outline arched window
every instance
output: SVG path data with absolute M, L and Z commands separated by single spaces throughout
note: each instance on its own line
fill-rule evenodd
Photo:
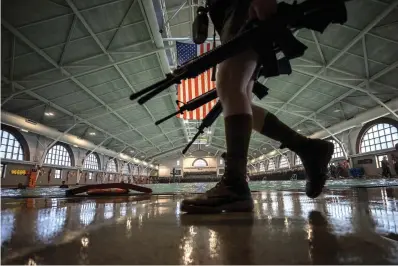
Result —
M 108 161 L 106 171 L 109 172 L 117 172 L 117 168 L 116 163 L 114 159 L 112 159 Z
M 341 146 L 336 140 L 332 139 L 330 139 L 326 140 L 334 144 L 334 153 L 333 151 L 332 159 L 340 158 L 344 157 L 344 155 L 343 150 Z
M 302 162 L 300 157 L 296 154 L 295 157 L 295 165 L 302 165 Z
M 267 168 L 268 171 L 275 170 L 276 167 L 275 166 L 274 160 L 272 158 L 270 161 L 269 159 L 268 166 L 268 170 Z
M 45 158 L 45 164 L 57 165 L 66 166 L 72 166 L 72 160 L 70 152 L 66 149 L 66 147 L 60 144 L 57 144 L 52 147 L 47 153 L 46 157 Z
M 85 158 L 84 163 L 84 168 L 87 169 L 99 170 L 100 168 L 100 161 L 97 154 L 95 153 L 91 153 L 90 155 Z
M 385 123 L 380 123 L 370 127 L 368 130 L 366 130 L 361 139 L 360 146 L 360 151 L 361 153 L 387 149 L 392 148 L 398 143 L 398 138 L 397 127 L 391 124 Z
M 197 159 L 193 162 L 192 166 L 195 167 L 207 167 L 208 165 L 207 161 L 203 159 Z
M 260 162 L 259 169 L 260 172 L 264 172 L 265 171 L 265 167 L 264 162 Z
M 126 174 L 126 175 L 130 174 L 130 168 L 128 163 L 125 163 L 122 170 L 122 174 Z
M 7 159 L 18 160 L 24 160 L 24 152 L 22 146 L 15 136 L 10 132 L 3 130 L 1 130 L 1 158 Z
M 289 167 L 289 162 L 286 156 L 284 155 L 280 157 L 279 164 L 279 168 L 285 168 Z

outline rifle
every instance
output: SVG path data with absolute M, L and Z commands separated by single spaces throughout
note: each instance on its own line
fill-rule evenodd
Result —
M 211 127 L 212 125 L 222 112 L 222 107 L 220 101 L 218 101 L 214 107 L 213 107 L 202 121 L 202 122 L 198 128 L 198 131 L 192 139 L 187 145 L 182 152 L 184 155 L 187 151 L 200 135 L 203 134 L 205 129 Z M 260 100 L 265 97 L 268 93 L 268 88 L 260 83 L 261 82 L 256 81 L 253 86 L 253 92 Z M 205 103 L 201 104 L 204 100 L 202 99 L 197 99 L 201 97 L 198 97 L 193 100 L 189 102 L 198 101 L 194 102 L 191 106 L 200 106 L 204 104 Z M 214 94 L 216 93 L 214 88 Z M 200 105 L 197 103 L 200 101 Z M 197 107 L 192 109 L 193 110 L 197 108 Z M 210 97 L 205 98 L 206 99 Z M 185 105 L 189 105 L 189 103 L 188 104 Z
M 179 107 L 179 110 L 155 122 L 155 125 L 158 125 L 175 116 L 180 113 L 181 114 L 182 114 L 186 111 L 192 111 L 209 102 L 217 98 L 217 92 L 215 88 L 189 101 L 185 104 L 183 106 Z M 253 93 L 260 99 L 261 99 L 267 95 L 268 88 L 263 85 L 257 81 L 256 81 L 253 86 Z
M 275 54 L 282 51 L 287 61 L 302 56 L 307 48 L 293 36 L 293 32 L 302 28 L 307 28 L 322 33 L 330 23 L 345 23 L 347 19 L 347 13 L 345 5 L 346 0 L 309 0 L 299 4 L 295 3 L 291 5 L 286 3 L 279 3 L 277 13 L 272 17 L 264 21 L 253 21 L 247 24 L 242 33 L 229 41 L 204 54 L 186 62 L 171 73 L 167 74 L 165 79 L 139 91 L 131 95 L 129 99 L 134 100 L 141 97 L 137 102 L 142 105 L 155 96 L 169 87 L 180 82 L 185 79 L 193 78 L 217 64 L 252 47 L 259 55 L 263 66 L 267 68 L 266 73 L 272 76 L 278 75 L 278 62 Z

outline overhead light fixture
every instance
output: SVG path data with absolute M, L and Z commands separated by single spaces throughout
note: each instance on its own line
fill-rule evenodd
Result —
M 141 158 L 144 158 L 146 156 L 142 155 L 141 154 Z
M 302 130 L 300 129 L 296 130 L 299 132 Z
M 29 131 L 25 129 L 21 129 L 21 131 L 28 133 Z
M 130 153 L 134 153 L 134 150 L 131 150 Z
M 77 148 L 79 146 L 76 145 L 72 145 Z
M 45 112 L 45 115 L 48 116 L 54 116 L 54 113 L 52 112 Z
M 211 145 L 207 144 L 204 146 L 208 147 Z
M 90 132 L 89 135 L 96 135 L 96 133 L 94 132 Z
M 341 112 L 339 111 L 341 110 L 338 109 L 334 110 L 334 112 Z

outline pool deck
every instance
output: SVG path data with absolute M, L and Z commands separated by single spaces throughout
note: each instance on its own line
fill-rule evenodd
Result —
M 179 195 L 165 195 L 100 198 L 59 198 L 3 199 L 1 204 L 2 264 L 197 264 L 398 264 L 398 188 L 382 188 L 339 190 L 328 191 L 316 200 L 308 199 L 303 192 L 281 191 L 269 191 L 253 193 L 256 208 L 252 214 L 242 213 L 211 215 L 188 215 L 179 212 L 179 206 L 183 197 Z

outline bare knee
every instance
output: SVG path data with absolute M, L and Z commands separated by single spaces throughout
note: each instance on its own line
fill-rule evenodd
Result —
M 256 66 L 256 56 L 250 53 L 245 56 L 241 55 L 228 59 L 219 65 L 217 73 L 217 92 L 224 109 L 224 115 L 229 115 L 232 113 L 251 113 L 251 98 L 248 89 L 252 76 Z

